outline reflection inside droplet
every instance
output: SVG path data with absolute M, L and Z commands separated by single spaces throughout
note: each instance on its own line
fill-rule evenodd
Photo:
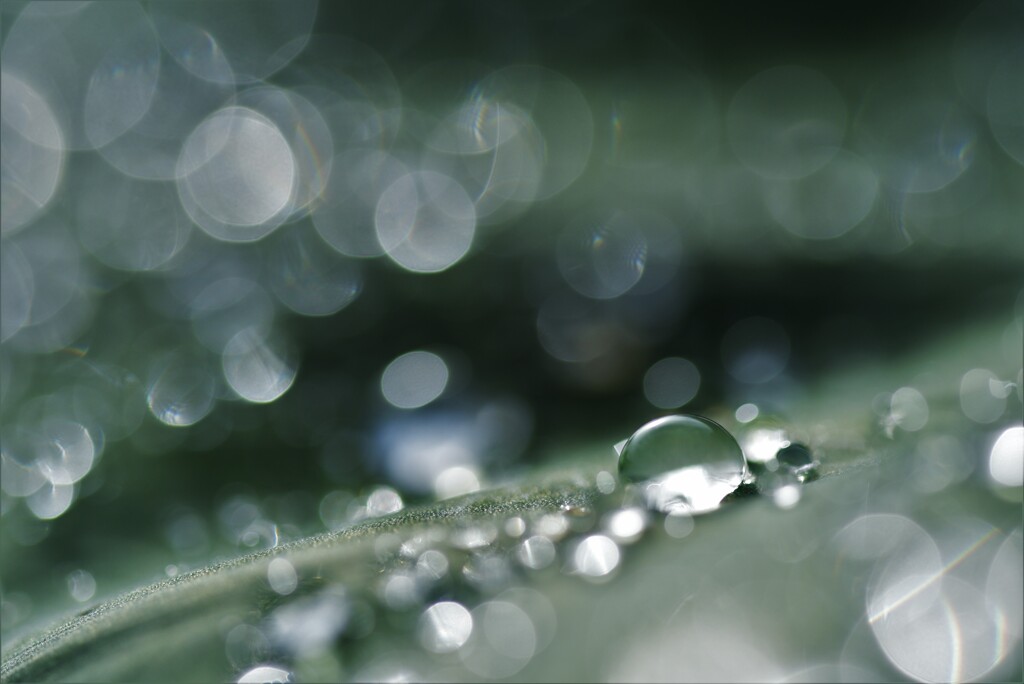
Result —
M 723 498 L 739 487 L 747 473 L 746 461 L 742 451 L 731 435 L 717 423 L 698 416 L 676 415 L 658 419 L 643 426 L 626 442 L 619 459 L 619 471 L 626 477 L 640 484 L 643 496 L 649 507 L 665 513 L 679 506 L 691 513 L 701 513 L 717 509 Z

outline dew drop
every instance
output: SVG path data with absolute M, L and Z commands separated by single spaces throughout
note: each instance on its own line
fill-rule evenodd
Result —
M 238 684 L 281 684 L 294 682 L 292 675 L 288 670 L 275 666 L 262 665 L 253 668 L 242 674 L 238 680 Z
M 716 510 L 724 498 L 739 487 L 747 473 L 746 459 L 736 440 L 720 425 L 703 417 L 688 415 L 674 415 L 657 419 L 644 425 L 629 438 L 619 457 L 619 472 L 627 478 L 639 483 L 648 507 L 664 513 L 680 508 L 694 514 Z
M 793 443 L 777 451 L 776 458 L 780 468 L 793 474 L 800 483 L 814 478 L 817 473 L 818 464 L 809 448 L 801 443 Z

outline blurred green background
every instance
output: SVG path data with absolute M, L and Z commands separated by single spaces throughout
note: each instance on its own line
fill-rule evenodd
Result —
M 397 610 L 364 579 L 348 576 L 356 558 L 381 560 L 382 574 L 404 566 L 341 537 L 321 556 L 300 545 L 291 560 L 298 570 L 335 576 L 380 610 L 375 626 L 354 637 L 354 619 L 305 651 L 274 630 L 265 558 L 240 574 L 237 604 L 199 585 L 191 595 L 221 622 L 203 648 L 149 626 L 138 633 L 167 659 L 116 668 L 102 645 L 57 677 L 117 676 L 224 680 L 271 660 L 307 681 L 353 678 L 587 680 L 912 680 L 1020 678 L 1020 581 L 1022 321 L 1024 314 L 1024 12 L 1019 2 L 862 3 L 386 2 L 4 3 L 0 15 L 3 43 L 3 278 L 0 406 L 3 446 L 0 509 L 0 613 L 4 648 L 68 615 L 148 583 L 416 506 L 482 490 L 531 501 L 531 484 L 563 483 L 593 518 L 555 541 L 560 560 L 536 577 L 515 563 L 518 535 L 499 536 L 493 555 L 517 570 L 491 585 L 452 565 L 452 584 Z M 601 513 L 629 506 L 622 487 L 598 497 L 599 472 L 615 473 L 614 445 L 650 419 L 676 410 L 710 415 L 731 429 L 747 452 L 789 439 L 812 445 L 824 473 L 791 512 L 773 504 L 767 488 L 695 523 L 694 535 L 679 540 L 652 515 L 644 539 L 628 550 Z M 471 608 L 509 587 L 536 591 L 558 617 L 547 651 L 475 656 L 432 657 L 414 641 L 420 604 L 451 598 Z M 948 645 L 929 604 L 910 606 L 941 654 L 958 654 L 952 666 L 921 669 L 921 645 L 864 623 L 864 590 L 883 603 L 900 580 L 937 573 L 955 577 L 939 599 L 974 637 Z M 621 577 L 594 586 L 572 576 L 577 538 L 605 527 L 623 550 Z M 879 539 L 899 535 L 940 552 L 941 564 L 886 576 L 899 562 Z M 839 532 L 857 521 L 867 531 L 853 547 Z M 414 538 L 423 521 L 397 521 L 396 535 Z M 862 569 L 836 569 L 836 547 Z M 730 664 L 732 652 L 755 652 L 748 667 Z M 478 521 L 455 512 L 441 527 Z M 526 507 L 558 510 L 557 496 Z M 967 613 L 983 594 L 988 614 Z M 168 616 L 172 627 L 204 612 Z M 538 636 L 545 621 L 526 611 Z M 621 635 L 615 616 L 639 636 Z

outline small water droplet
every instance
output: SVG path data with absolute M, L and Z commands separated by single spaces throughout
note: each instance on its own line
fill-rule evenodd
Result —
M 813 479 L 817 472 L 818 463 L 808 447 L 799 443 L 793 443 L 777 451 L 776 458 L 780 468 L 795 475 L 799 482 L 803 482 L 809 479 Z
M 688 415 L 675 415 L 661 418 L 646 424 L 630 437 L 623 449 L 619 461 L 620 474 L 635 482 L 640 482 L 644 499 L 649 507 L 665 513 L 680 507 L 693 514 L 717 509 L 724 498 L 739 487 L 747 474 L 746 459 L 736 440 L 720 425 L 703 417 Z
M 561 513 L 550 513 L 542 516 L 533 524 L 533 530 L 537 533 L 545 536 L 549 538 L 553 541 L 557 541 L 564 537 L 569 530 L 569 522 L 565 515 Z
M 526 524 L 522 517 L 515 516 L 506 520 L 504 527 L 505 534 L 510 537 L 515 538 L 521 537 L 526 532 Z
M 488 546 L 494 542 L 498 535 L 497 525 L 489 523 L 482 523 L 478 525 L 462 527 L 451 532 L 450 539 L 451 544 L 455 547 L 464 550 L 474 550 L 481 549 Z
M 288 670 L 274 666 L 258 666 L 242 674 L 238 680 L 238 684 L 282 684 L 294 682 L 292 675 Z
M 374 490 L 367 498 L 366 509 L 367 517 L 378 517 L 397 512 L 403 509 L 404 505 L 400 495 L 393 489 L 389 487 L 383 486 Z
M 95 594 L 97 586 L 93 575 L 84 569 L 79 569 L 70 573 L 67 577 L 67 582 L 69 593 L 74 600 L 81 603 L 90 600 Z

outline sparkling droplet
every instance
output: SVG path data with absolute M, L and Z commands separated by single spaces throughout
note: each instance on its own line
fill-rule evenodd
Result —
M 739 487 L 748 471 L 743 452 L 735 440 L 723 427 L 708 419 L 690 415 L 676 415 L 660 418 L 646 424 L 629 438 L 619 458 L 619 472 L 627 478 L 640 483 L 644 498 L 649 508 L 665 512 L 681 508 L 691 513 L 701 513 L 717 509 L 724 498 Z
M 263 665 L 251 669 L 243 674 L 237 679 L 238 684 L 282 684 L 294 682 L 292 675 L 289 671 L 279 667 Z
M 800 483 L 809 479 L 813 479 L 817 472 L 818 463 L 808 447 L 799 443 L 793 443 L 777 451 L 776 458 L 780 468 L 793 474 Z

